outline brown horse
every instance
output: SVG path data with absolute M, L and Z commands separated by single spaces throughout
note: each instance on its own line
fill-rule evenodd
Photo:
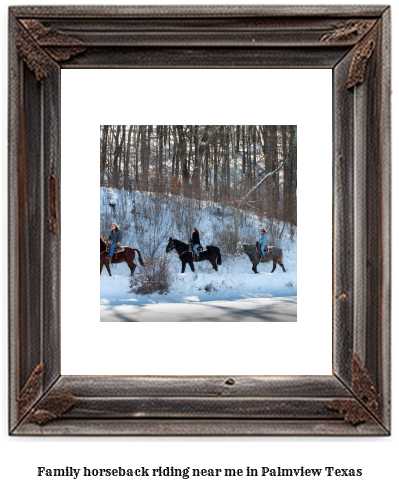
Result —
M 132 277 L 137 266 L 134 262 L 135 256 L 135 252 L 137 252 L 139 261 L 142 266 L 145 265 L 142 259 L 141 253 L 138 249 L 124 246 L 124 251 L 116 253 L 114 253 L 112 258 L 111 263 L 119 263 L 126 262 L 130 269 Z M 101 235 L 100 237 L 100 276 L 102 271 L 104 265 L 105 265 L 110 276 L 111 276 L 110 265 L 109 267 L 110 262 L 107 256 L 106 247 L 106 243 Z

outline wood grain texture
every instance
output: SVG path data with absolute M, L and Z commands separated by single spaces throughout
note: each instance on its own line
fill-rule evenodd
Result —
M 61 294 L 60 290 L 61 260 L 61 216 L 60 212 L 61 152 L 60 90 L 61 82 L 61 73 L 59 65 L 53 64 L 49 76 L 41 82 L 43 97 L 41 120 L 42 142 L 42 176 L 43 198 L 43 231 L 42 260 L 44 265 L 42 290 L 44 302 L 42 308 L 42 331 L 43 335 L 42 356 L 46 366 L 44 377 L 44 388 L 48 389 L 59 376 L 61 363 L 61 335 L 60 331 L 61 315 Z M 57 215 L 56 234 L 48 227 L 52 216 L 52 206 L 57 208 Z M 51 190 L 51 175 L 55 180 L 57 200 L 54 204 Z
M 366 422 L 356 426 L 346 422 L 342 419 L 331 421 L 313 419 L 300 421 L 296 419 L 290 420 L 273 419 L 269 420 L 257 419 L 121 419 L 99 419 L 94 418 L 83 420 L 69 420 L 59 419 L 42 426 L 30 423 L 21 423 L 14 435 L 55 436 L 164 436 L 312 436 L 335 436 L 358 437 L 388 435 L 374 421 Z
M 140 396 L 145 397 L 160 397 L 164 395 L 171 397 L 240 397 L 244 398 L 256 395 L 260 397 L 283 398 L 289 395 L 294 398 L 313 397 L 337 398 L 341 397 L 346 398 L 351 395 L 350 391 L 333 376 L 303 376 L 299 377 L 277 376 L 209 376 L 170 377 L 156 376 L 151 377 L 135 376 L 114 377 L 106 376 L 63 376 L 57 381 L 55 389 L 60 392 L 70 392 L 78 397 L 85 396 L 93 398 L 101 398 L 104 394 L 109 398 L 118 398 L 122 395 L 128 397 Z M 226 383 L 231 379 L 234 381 L 234 385 Z
M 62 68 L 105 68 L 110 67 L 118 69 L 129 68 L 251 68 L 321 68 L 332 69 L 340 58 L 344 56 L 346 49 L 341 47 L 327 48 L 323 47 L 306 50 L 299 48 L 275 48 L 267 50 L 260 48 L 226 48 L 214 47 L 205 48 L 189 47 L 171 48 L 165 47 L 161 48 L 149 47 L 111 47 L 105 48 L 89 48 L 82 54 L 63 63 Z M 109 60 L 108 64 L 104 62 L 104 53 Z
M 10 110 L 8 116 L 8 128 L 14 131 L 9 130 L 8 167 L 11 172 L 8 172 L 8 219 L 10 225 L 18 222 L 18 200 L 17 200 L 19 184 L 18 179 L 18 160 L 20 113 L 17 109 L 21 103 L 21 80 L 19 74 L 19 61 L 16 40 L 17 22 L 13 15 L 9 15 L 9 73 L 8 98 Z M 9 403 L 8 407 L 9 419 L 9 429 L 13 429 L 18 424 L 18 398 L 21 390 L 19 374 L 20 368 L 18 326 L 20 317 L 19 304 L 18 265 L 20 255 L 8 255 L 8 323 L 9 357 Z M 9 242 L 17 245 L 19 231 L 14 227 L 9 230 Z
M 391 418 L 390 397 L 391 363 L 390 341 L 391 337 L 391 273 L 392 261 L 391 230 L 392 226 L 391 215 L 391 102 L 391 39 L 390 35 L 391 23 L 391 13 L 388 9 L 382 16 L 381 37 L 381 43 L 378 52 L 379 62 L 383 68 L 379 88 L 379 113 L 378 117 L 379 123 L 379 158 L 380 180 L 379 194 L 380 200 L 380 230 L 381 238 L 379 246 L 380 250 L 379 261 L 380 268 L 379 313 L 379 347 L 380 353 L 378 377 L 380 393 L 385 396 L 381 399 L 381 421 L 389 429 Z
M 43 7 L 10 7 L 9 83 L 9 218 L 18 228 L 10 233 L 9 257 L 10 411 L 9 428 L 12 435 L 325 435 L 361 436 L 389 435 L 390 423 L 390 10 L 386 6 L 344 6 L 306 7 L 284 6 L 184 7 L 89 7 L 85 6 Z M 333 360 L 331 376 L 246 376 L 140 377 L 60 376 L 60 198 L 61 167 L 60 152 L 60 69 L 109 68 L 156 68 L 316 68 L 333 69 L 334 84 L 333 216 L 334 238 Z M 36 367 L 44 367 L 33 398 L 23 398 Z M 20 401 L 24 402 L 23 412 L 17 413 Z
M 93 21 L 103 18 L 137 18 L 141 17 L 160 18 L 171 18 L 198 17 L 207 20 L 217 17 L 226 18 L 249 17 L 253 18 L 266 17 L 270 18 L 281 17 L 296 19 L 305 17 L 322 18 L 338 17 L 343 18 L 364 17 L 373 18 L 381 16 L 389 7 L 385 5 L 331 5 L 327 6 L 319 5 L 315 6 L 279 5 L 240 5 L 218 6 L 191 6 L 187 5 L 177 6 L 134 6 L 90 6 L 79 5 L 75 6 L 24 6 L 11 8 L 12 13 L 18 18 L 28 17 L 37 18 L 46 18 L 89 19 Z
M 143 17 L 138 16 L 97 18 L 93 24 L 93 20 L 49 17 L 42 21 L 45 26 L 75 37 L 106 34 L 113 35 L 127 35 L 135 33 L 167 33 L 171 34 L 208 33 L 223 35 L 230 33 L 241 34 L 246 32 L 255 31 L 259 33 L 288 32 L 302 36 L 304 31 L 310 32 L 311 39 L 313 39 L 313 33 L 325 32 L 335 33 L 331 41 L 350 42 L 354 44 L 376 23 L 375 19 L 358 18 L 354 15 L 350 19 L 338 17 L 287 17 L 280 16 L 276 17 L 264 16 L 229 17 L 228 15 L 222 16 L 203 18 L 199 16 L 178 17 L 172 16 L 166 17 L 147 16 Z M 111 38 L 108 42 L 113 42 Z
M 378 313 L 389 313 L 388 298 L 383 310 L 381 306 L 381 282 L 386 281 L 385 261 L 390 262 L 390 251 L 386 247 L 387 259 L 383 254 L 383 244 L 390 243 L 389 237 L 381 231 L 382 214 L 389 218 L 389 203 L 381 200 L 385 192 L 390 193 L 386 183 L 382 186 L 382 165 L 387 170 L 386 161 L 382 164 L 381 153 L 383 149 L 381 142 L 382 135 L 390 134 L 390 128 L 385 116 L 380 116 L 385 123 L 381 124 L 378 116 L 381 110 L 379 102 L 381 87 L 381 75 L 384 71 L 382 65 L 380 36 L 382 25 L 378 20 L 370 34 L 339 63 L 334 72 L 343 79 L 337 83 L 337 109 L 334 114 L 343 118 L 346 123 L 340 122 L 336 127 L 336 151 L 343 142 L 349 147 L 342 153 L 346 158 L 336 170 L 335 188 L 337 196 L 335 222 L 337 257 L 335 292 L 345 292 L 345 297 L 336 297 L 334 333 L 335 342 L 339 348 L 334 354 L 334 371 L 352 390 L 360 402 L 367 407 L 374 400 L 374 406 L 371 412 L 378 420 L 382 418 L 382 407 L 389 414 L 389 391 L 386 385 L 387 372 L 383 370 L 382 351 L 389 337 L 389 328 Z M 360 83 L 346 84 L 349 90 L 341 90 L 350 60 L 349 80 L 351 79 L 354 60 L 371 39 L 374 45 L 373 50 L 367 54 L 367 62 L 362 68 Z M 359 365 L 372 383 L 375 393 L 372 399 L 364 394 L 356 383 Z M 350 250 L 344 249 L 343 242 L 350 245 Z M 344 136 L 341 132 L 345 127 L 349 130 Z M 385 380 L 385 389 L 380 384 L 380 379 Z M 352 364 L 353 359 L 359 361 L 357 366 Z M 387 425 L 385 417 L 380 424 Z M 346 313 L 341 305 L 346 304 Z M 336 155 L 335 167 L 339 162 Z M 343 278 L 345 287 L 340 283 Z M 389 110 L 386 106 L 387 113 L 389 119 Z
M 19 235 L 17 243 L 13 245 L 12 254 L 18 254 L 19 319 L 18 328 L 20 365 L 19 370 L 20 388 L 22 388 L 36 367 L 43 362 L 41 351 L 42 322 L 41 309 L 43 301 L 42 292 L 42 276 L 43 270 L 41 245 L 43 230 L 43 222 L 42 207 L 43 203 L 41 157 L 41 139 L 35 133 L 40 127 L 41 101 L 41 91 L 34 74 L 24 64 L 23 69 L 23 75 L 24 107 L 20 106 L 18 181 L 18 220 L 16 224 Z
M 70 21 L 66 23 L 59 19 L 49 19 L 42 21 L 35 19 L 25 19 L 21 21 L 26 30 L 32 33 L 32 37 L 51 55 L 56 48 L 69 47 L 72 56 L 75 48 L 110 46 L 124 47 L 135 46 L 248 46 L 322 46 L 327 44 L 333 46 L 353 46 L 371 30 L 376 21 L 367 19 L 355 19 L 347 20 L 336 18 L 308 18 L 295 19 L 262 17 L 201 19 L 202 18 L 163 18 L 103 19 L 98 19 L 95 24 Z
M 354 159 L 354 95 L 352 91 L 348 91 L 345 86 L 351 59 L 347 54 L 337 65 L 333 73 L 334 81 L 334 106 L 333 110 L 334 118 L 333 177 L 334 199 L 333 215 L 334 227 L 334 300 L 333 311 L 334 315 L 333 338 L 333 363 L 334 371 L 344 383 L 350 386 L 352 378 L 352 365 L 354 318 L 354 253 L 353 249 L 354 239 Z

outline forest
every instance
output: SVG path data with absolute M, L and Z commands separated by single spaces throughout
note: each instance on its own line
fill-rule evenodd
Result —
M 254 213 L 260 220 L 279 221 L 284 222 L 292 228 L 297 223 L 297 125 L 103 125 L 100 129 L 100 187 L 133 192 L 152 192 L 158 195 L 178 196 L 233 207 L 237 210 Z

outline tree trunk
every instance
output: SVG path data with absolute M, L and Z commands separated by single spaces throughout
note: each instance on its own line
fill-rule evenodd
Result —
M 214 140 L 214 202 L 218 202 L 218 166 L 217 145 L 217 133 L 215 133 Z
M 209 160 L 210 148 L 209 145 L 205 152 L 205 187 L 207 199 L 208 199 L 209 187 Z
M 124 189 L 127 190 L 129 189 L 129 181 L 130 157 L 131 137 L 133 129 L 133 125 L 131 125 L 129 129 L 127 146 L 124 164 Z
M 233 194 L 234 200 L 236 199 L 237 195 L 237 158 L 235 146 L 234 132 L 234 128 L 232 126 L 231 133 L 232 151 L 232 155 L 234 162 L 233 174 L 234 178 L 234 190 Z
M 200 155 L 199 142 L 198 125 L 195 125 L 194 128 L 193 141 L 194 139 L 194 160 L 193 171 L 191 179 L 192 184 L 192 188 L 194 192 L 194 195 L 198 200 L 200 196 L 200 191 L 199 189 L 200 185 L 199 181 L 200 177 Z M 191 153 L 191 145 L 190 147 L 190 155 Z
M 230 200 L 231 190 L 231 186 L 230 165 L 230 134 L 227 128 L 226 127 L 225 133 L 226 131 L 226 141 L 225 154 L 226 170 L 225 168 L 226 174 L 226 198 Z
M 149 176 L 151 161 L 151 140 L 153 128 L 152 124 L 148 126 L 147 134 L 148 138 L 147 139 L 147 144 L 146 161 L 145 165 L 146 169 L 145 192 L 149 190 Z
M 147 139 L 147 133 L 146 126 L 140 125 L 141 141 L 141 155 L 142 177 L 142 191 L 148 191 L 149 164 L 148 146 Z
M 174 125 L 173 130 L 173 138 L 174 144 L 173 155 L 173 159 L 172 168 L 174 162 L 174 172 L 171 173 L 174 177 L 176 182 L 180 181 L 179 180 L 179 161 L 178 142 L 176 128 Z
M 273 207 L 274 217 L 278 219 L 278 209 L 279 197 L 280 193 L 279 192 L 279 179 L 280 177 L 278 172 L 273 177 Z M 275 124 L 272 127 L 272 155 L 273 169 L 277 168 L 278 162 L 278 149 L 277 145 L 278 137 L 278 128 Z
M 242 126 L 242 167 L 242 171 L 243 177 L 245 176 L 246 172 L 246 161 L 245 142 L 246 137 L 245 134 L 246 126 Z
M 162 191 L 164 187 L 163 186 L 164 181 L 163 172 L 163 152 L 164 140 L 163 142 L 164 135 L 163 130 L 164 130 L 163 126 L 158 125 L 157 128 L 158 138 L 159 142 L 158 163 L 158 177 L 159 189 Z
M 109 125 L 105 125 L 101 127 L 102 133 L 101 153 L 100 160 L 100 186 L 103 187 L 105 186 L 105 173 L 107 157 L 108 134 Z
M 297 125 L 290 125 L 290 129 L 289 152 L 290 157 L 289 161 L 290 163 L 291 185 L 291 189 L 292 213 L 292 224 L 296 225 L 297 217 L 297 192 L 296 194 L 297 186 Z
M 114 155 L 112 169 L 112 186 L 116 188 L 117 188 L 118 178 L 118 160 L 121 152 L 122 146 L 120 142 L 119 143 L 119 138 L 121 127 L 119 124 L 117 127 L 116 135 L 114 137 L 115 142 L 114 151 Z
M 184 131 L 183 126 L 179 125 L 177 128 L 179 135 L 179 148 L 180 160 L 182 168 L 182 181 L 184 190 L 186 190 L 188 185 L 189 178 L 187 162 L 187 144 Z
M 140 136 L 140 132 L 139 128 L 141 127 L 136 126 L 135 129 L 135 141 L 136 145 L 135 162 L 135 186 L 138 191 L 140 189 L 139 174 L 139 164 L 138 166 L 139 158 L 139 148 Z

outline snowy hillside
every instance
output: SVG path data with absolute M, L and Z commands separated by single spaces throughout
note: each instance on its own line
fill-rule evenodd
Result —
M 145 261 L 165 255 L 169 263 L 170 281 L 169 292 L 140 295 L 133 293 L 129 269 L 126 263 L 111 266 L 112 278 L 104 268 L 100 280 L 100 303 L 103 307 L 110 306 L 142 306 L 161 303 L 188 303 L 221 302 L 248 299 L 259 299 L 297 296 L 297 261 L 296 228 L 286 224 L 262 222 L 253 214 L 238 213 L 230 206 L 170 195 L 157 195 L 147 192 L 131 192 L 106 188 L 100 188 L 100 235 L 107 236 L 109 223 L 115 222 L 119 225 L 123 235 L 122 244 L 139 249 Z M 192 226 L 199 227 L 202 245 L 212 244 L 219 247 L 222 255 L 222 263 L 218 272 L 208 273 L 212 265 L 207 261 L 195 264 L 195 274 L 187 266 L 185 274 L 181 273 L 181 262 L 175 250 L 167 255 L 165 251 L 169 236 L 189 243 Z M 251 269 L 252 265 L 247 255 L 236 256 L 236 245 L 238 241 L 254 244 L 259 235 L 259 229 L 262 225 L 268 230 L 270 243 L 283 249 L 285 274 L 278 264 L 274 273 L 270 273 L 273 267 L 272 262 L 258 264 L 259 275 L 255 275 Z M 147 270 L 136 261 L 135 286 Z

